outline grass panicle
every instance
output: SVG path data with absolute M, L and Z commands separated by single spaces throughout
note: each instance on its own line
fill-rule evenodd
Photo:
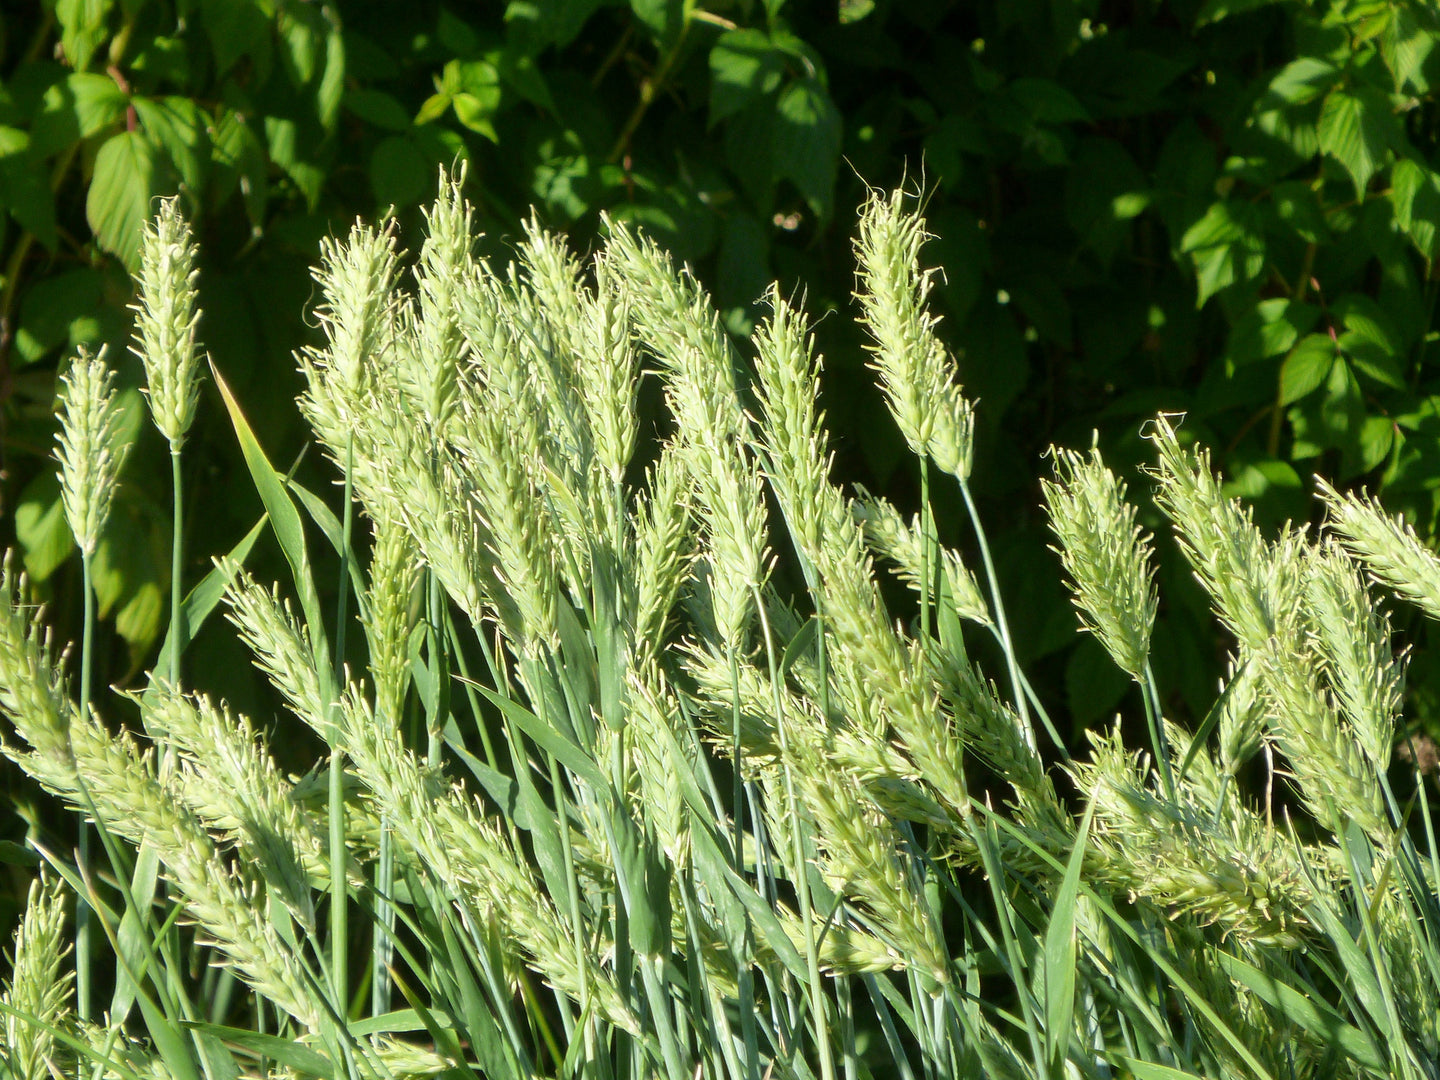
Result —
M 60 403 L 60 426 L 56 455 L 60 464 L 61 491 L 66 518 L 77 545 L 86 556 L 94 554 L 110 511 L 117 480 L 129 447 L 120 442 L 119 422 L 113 370 L 107 365 L 103 350 L 93 357 L 82 350 L 61 380 Z
M 136 344 L 132 349 L 144 364 L 147 393 L 154 422 L 175 452 L 182 446 L 193 423 L 198 403 L 201 353 L 196 333 L 201 316 L 196 285 L 199 274 L 196 264 L 198 249 L 176 198 L 162 200 L 156 218 L 147 226 L 141 246 L 141 269 L 138 277 L 139 303 L 132 308 L 136 313 Z
M 64 933 L 65 914 L 64 893 L 60 881 L 35 879 L 31 884 L 22 918 L 14 937 L 9 976 L 0 997 L 6 1007 L 0 1026 L 4 1036 L 4 1049 L 0 1051 L 0 1065 L 13 1080 L 47 1080 L 53 1069 L 70 1060 L 69 1049 L 58 1043 L 50 1030 L 65 1025 L 73 979 L 64 966 L 68 946 Z
M 1058 548 L 1083 625 L 1098 638 L 1117 665 L 1139 683 L 1144 681 L 1158 600 L 1153 584 L 1152 546 L 1135 521 L 1135 507 L 1127 502 L 1125 486 L 1104 464 L 1096 449 L 1085 459 L 1072 451 L 1054 450 L 1056 480 L 1041 482 L 1052 529 L 1060 544 Z

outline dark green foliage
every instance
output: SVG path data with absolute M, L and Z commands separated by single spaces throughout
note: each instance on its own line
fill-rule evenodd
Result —
M 1030 459 L 1052 441 L 1083 447 L 1096 428 L 1109 461 L 1140 461 L 1137 426 L 1157 409 L 1182 410 L 1263 522 L 1310 518 L 1309 474 L 1370 486 L 1429 535 L 1440 512 L 1440 396 L 1432 352 L 1440 192 L 1437 170 L 1437 15 L 1420 0 L 1208 0 L 879 0 L 875 2 L 539 2 L 493 5 L 272 0 L 42 0 L 0 14 L 0 365 L 5 425 L 5 512 L 33 575 L 57 590 L 63 634 L 74 591 L 49 455 L 54 372 L 79 345 L 108 343 L 120 362 L 139 230 L 159 195 L 180 191 L 204 250 L 202 339 L 285 462 L 301 451 L 289 404 L 295 389 L 291 352 L 313 332 L 298 317 L 313 289 L 307 272 L 320 238 L 390 206 L 404 219 L 433 194 L 438 167 L 464 157 L 485 230 L 502 245 L 530 206 L 583 247 L 605 212 L 640 224 L 697 269 L 733 330 L 748 330 L 766 282 L 807 283 L 810 309 L 847 308 L 853 283 L 848 243 L 863 183 L 924 185 L 935 242 L 925 253 L 944 273 L 935 298 L 981 420 L 978 476 L 1028 652 L 1081 725 L 1110 714 L 1124 685 L 1076 642 L 1027 467 L 1008 476 L 986 461 Z M 133 461 L 96 568 L 103 610 L 124 642 L 108 679 L 148 663 L 162 622 L 168 567 L 164 448 L 149 434 Z M 909 502 L 916 477 L 893 475 L 901 444 L 878 410 L 848 318 L 820 323 L 841 472 Z M 1224 652 L 1177 571 L 1155 643 L 1176 714 L 1205 715 Z M 196 490 L 247 490 L 209 389 L 185 468 Z M 199 502 L 190 550 L 224 550 L 254 522 L 258 502 Z M 138 362 L 124 358 L 126 385 L 139 383 Z

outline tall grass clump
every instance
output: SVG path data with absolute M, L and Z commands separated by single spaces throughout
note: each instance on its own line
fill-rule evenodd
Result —
M 1149 738 L 1130 747 L 1116 722 L 1071 756 L 1025 675 L 970 487 L 974 411 L 929 311 L 924 224 L 903 195 L 873 195 L 861 211 L 857 302 L 883 391 L 921 477 L 921 505 L 907 509 L 836 485 L 818 388 L 822 367 L 801 301 L 775 290 L 749 344 L 733 342 L 692 275 L 623 221 L 588 261 L 532 220 L 504 266 L 479 259 L 461 181 L 444 178 L 417 258 L 407 261 L 392 223 L 325 244 L 317 277 L 323 343 L 301 355 L 302 412 L 335 469 L 341 510 L 274 469 L 220 372 L 214 380 L 266 511 L 261 523 L 177 604 L 163 663 L 146 684 L 93 699 L 84 671 L 76 687 L 18 573 L 0 581 L 0 700 L 7 757 L 91 825 L 98 842 L 70 853 L 41 829 L 29 838 L 42 863 L 4 981 L 2 1073 L 11 1077 L 585 1077 L 590 1078 L 1321 1077 L 1440 1076 L 1440 955 L 1436 836 L 1427 784 L 1391 762 L 1403 704 L 1403 652 L 1392 645 L 1381 593 L 1440 612 L 1440 561 L 1367 499 L 1324 488 L 1327 530 L 1265 536 L 1168 416 L 1152 422 L 1154 496 L 1213 606 L 1232 672 L 1198 725 L 1169 716 L 1149 658 L 1157 608 L 1154 549 L 1120 480 L 1097 454 L 1057 449 L 1042 493 L 1083 627 L 1136 684 Z M 174 236 L 145 278 L 138 343 L 156 416 L 177 458 L 196 392 L 191 246 Z M 184 643 L 220 605 L 287 710 L 272 734 L 178 676 Z M 82 357 L 66 387 L 65 475 L 109 475 L 106 376 Z M 929 498 L 930 484 L 959 484 L 971 533 L 943 544 Z M 298 725 L 325 749 L 303 777 L 279 768 L 267 745 Z M 263 526 L 274 532 L 289 580 L 261 581 L 244 564 Z M 338 600 L 323 601 L 315 544 L 340 560 Z M 641 386 L 657 379 L 666 418 L 642 426 Z M 75 497 L 80 548 L 104 514 Z M 896 574 L 913 606 L 891 607 L 881 574 Z M 96 929 L 71 950 L 67 909 Z M 178 228 L 167 208 L 147 244 Z

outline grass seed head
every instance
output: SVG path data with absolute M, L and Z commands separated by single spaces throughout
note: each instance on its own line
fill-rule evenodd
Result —
M 1070 579 L 1070 585 L 1083 625 L 1099 639 L 1116 663 L 1136 681 L 1143 681 L 1158 601 L 1154 588 L 1150 541 L 1135 522 L 1135 507 L 1125 500 L 1125 485 L 1104 464 L 1097 449 L 1087 459 L 1069 450 L 1053 449 L 1057 481 L 1041 481 L 1052 528 L 1059 542 L 1058 552 Z
M 181 448 L 195 416 L 201 372 L 197 329 L 201 314 L 198 307 L 196 256 L 199 251 L 175 198 L 162 200 L 157 217 L 146 228 L 141 249 L 140 302 L 131 309 L 137 311 L 135 353 L 141 358 L 146 374 L 146 391 L 155 423 L 174 451 Z
M 104 348 L 96 357 L 82 350 L 61 380 L 60 401 L 61 424 L 57 439 L 63 504 L 67 521 L 79 547 L 86 556 L 94 554 L 109 514 L 118 475 L 129 448 L 120 441 L 113 371 L 104 360 Z

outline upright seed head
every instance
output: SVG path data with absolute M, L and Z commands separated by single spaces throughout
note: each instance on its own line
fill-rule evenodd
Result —
M 56 455 L 60 464 L 63 507 L 68 523 L 80 549 L 87 556 L 94 553 L 110 509 L 117 477 L 129 447 L 118 438 L 118 414 L 113 386 L 114 374 L 105 361 L 103 347 L 99 356 L 91 356 L 83 349 L 61 380 L 60 401 L 61 424 Z
M 337 398 L 351 409 L 354 417 L 362 410 L 369 370 L 381 349 L 389 345 L 396 302 L 395 290 L 398 261 L 394 229 L 389 226 L 379 229 L 356 222 L 345 242 L 328 240 L 322 244 L 322 265 L 313 274 L 323 293 L 323 302 L 317 313 L 329 343 L 321 356 L 321 367 Z
M 870 351 L 891 411 L 910 449 L 920 457 L 929 456 L 941 470 L 965 481 L 971 471 L 974 419 L 972 404 L 962 394 L 956 378 L 956 364 L 934 330 L 938 320 L 927 308 L 936 270 L 919 268 L 919 251 L 928 237 L 923 218 L 904 209 L 904 193 L 897 190 L 889 199 L 874 192 L 862 209 L 855 246 L 860 266 L 857 296 L 863 312 L 861 319 L 873 339 Z
M 137 312 L 136 345 L 131 347 L 144 363 L 149 403 L 156 424 L 176 452 L 182 445 L 192 423 L 198 398 L 199 358 L 197 327 L 200 315 L 197 303 L 195 260 L 198 248 L 174 198 L 163 200 L 155 220 L 147 227 L 142 243 L 142 266 L 139 280 L 141 301 L 131 308 Z
M 1054 449 L 1056 482 L 1041 482 L 1063 565 L 1070 576 L 1072 593 L 1083 623 L 1100 641 L 1118 665 L 1138 681 L 1143 679 L 1158 601 L 1153 587 L 1149 540 L 1135 523 L 1136 510 L 1125 498 L 1125 485 L 1104 464 L 1097 448 L 1086 459 L 1069 450 Z

